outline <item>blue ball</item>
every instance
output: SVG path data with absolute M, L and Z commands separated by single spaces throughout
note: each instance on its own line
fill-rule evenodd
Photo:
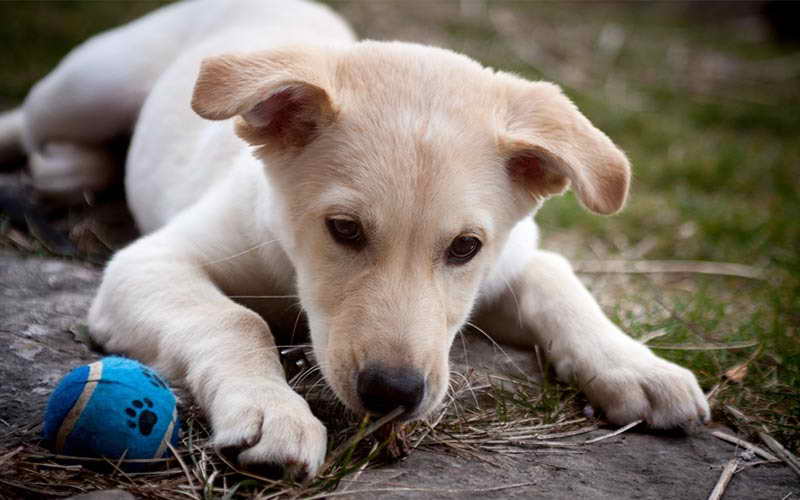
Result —
M 46 444 L 57 453 L 77 457 L 105 457 L 111 459 L 149 459 L 167 457 L 170 451 L 167 443 L 177 445 L 180 434 L 180 422 L 177 416 L 176 398 L 162 378 L 151 369 L 136 361 L 120 357 L 106 357 L 94 363 L 77 367 L 62 379 L 50 397 L 45 414 L 43 436 Z

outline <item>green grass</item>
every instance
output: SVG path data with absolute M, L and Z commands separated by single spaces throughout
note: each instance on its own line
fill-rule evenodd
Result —
M 548 203 L 538 218 L 546 233 L 567 228 L 609 244 L 621 233 L 632 244 L 648 239 L 656 241 L 646 258 L 708 260 L 749 264 L 767 269 L 771 279 L 763 284 L 729 278 L 693 277 L 698 291 L 665 299 L 674 316 L 661 322 L 639 315 L 631 325 L 634 334 L 664 328 L 670 333 L 656 342 L 671 343 L 709 341 L 724 343 L 754 339 L 760 345 L 742 384 L 725 384 L 719 395 L 718 409 L 730 403 L 754 418 L 755 427 L 764 425 L 796 450 L 800 447 L 800 212 L 800 95 L 783 91 L 762 95 L 758 103 L 748 99 L 749 86 L 732 81 L 719 82 L 719 95 L 712 89 L 699 96 L 680 86 L 644 82 L 639 73 L 648 69 L 644 62 L 606 69 L 610 74 L 620 70 L 629 81 L 630 90 L 643 101 L 642 109 L 629 109 L 590 89 L 567 89 L 584 111 L 628 152 L 634 165 L 635 181 L 629 204 L 623 213 L 603 221 L 579 209 L 571 195 Z M 782 56 L 782 49 L 763 42 L 757 44 L 731 43 L 736 33 L 719 28 L 691 40 L 689 51 L 696 53 L 712 52 L 718 57 L 740 58 L 743 74 L 755 56 L 762 60 Z M 661 355 L 694 369 L 706 390 L 714 386 L 726 369 L 750 359 L 754 349 L 707 351 L 658 351 Z M 636 33 L 646 32 L 656 20 L 639 17 Z M 636 56 L 639 46 L 624 47 L 625 56 Z M 797 76 L 781 85 L 800 89 Z M 675 35 L 665 26 L 657 27 L 665 39 Z
M 0 108 L 9 107 L 24 98 L 31 85 L 50 71 L 70 49 L 90 36 L 103 30 L 115 27 L 123 22 L 134 19 L 166 2 L 137 0 L 115 1 L 10 1 L 0 2 L 0 16 L 4 21 L 0 31 L 0 46 L 4 47 L 4 58 L 0 66 Z

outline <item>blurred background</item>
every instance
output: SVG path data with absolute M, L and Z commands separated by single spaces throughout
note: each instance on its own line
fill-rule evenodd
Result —
M 608 218 L 587 214 L 570 194 L 549 201 L 538 217 L 545 245 L 578 260 L 599 263 L 585 276 L 607 311 L 633 335 L 650 339 L 662 355 L 689 365 L 698 373 L 705 390 L 714 391 L 717 418 L 737 421 L 725 408 L 735 407 L 797 450 L 800 431 L 800 90 L 799 4 L 790 2 L 670 3 L 443 1 L 326 2 L 350 20 L 360 37 L 407 40 L 444 46 L 465 53 L 489 66 L 559 83 L 590 119 L 628 153 L 634 166 L 634 183 L 629 205 L 621 214 Z M 0 110 L 18 105 L 32 84 L 54 66 L 64 54 L 87 37 L 158 7 L 162 3 L 134 1 L 0 1 Z M 53 252 L 13 223 L 11 215 L 0 213 L 3 235 L 0 244 L 21 252 Z M 710 262 L 704 273 L 660 273 L 647 262 L 675 259 Z M 644 273 L 602 273 L 604 262 L 623 259 L 643 262 Z M 763 279 L 722 276 L 715 263 L 743 264 Z M 58 222 L 58 212 L 48 212 L 54 224 L 74 238 L 75 218 Z M 746 367 L 742 377 L 729 376 L 731 368 Z M 124 241 L 106 244 L 109 251 Z

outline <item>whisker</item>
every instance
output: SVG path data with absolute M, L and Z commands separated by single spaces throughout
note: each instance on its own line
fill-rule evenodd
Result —
M 315 390 L 313 389 L 318 389 L 329 390 L 330 388 L 329 386 L 324 379 L 325 378 L 319 378 L 312 384 L 308 387 L 309 392 Z M 332 391 L 331 389 L 331 394 L 333 394 Z
M 293 379 L 289 381 L 289 384 L 293 386 L 298 386 L 304 383 L 308 379 L 313 376 L 319 374 L 321 375 L 321 368 L 318 366 L 314 366 L 296 375 Z
M 290 344 L 288 345 L 264 346 L 257 347 L 250 350 L 254 353 L 273 352 L 276 350 L 295 349 L 295 348 L 302 349 L 309 349 L 311 348 L 310 344 Z M 304 352 L 305 355 L 308 356 L 309 352 Z M 280 351 L 278 354 L 281 355 Z
M 281 299 L 298 298 L 298 295 L 229 295 L 228 298 L 235 299 Z
M 202 266 L 208 266 L 228 261 L 236 258 L 258 249 L 270 244 L 280 241 L 278 239 L 274 239 L 269 241 L 263 242 L 252 247 L 227 257 L 220 259 L 208 262 L 202 264 Z
M 469 358 L 468 354 L 468 350 L 466 344 L 465 338 L 462 332 L 459 329 L 458 336 L 460 337 L 460 341 L 462 346 L 462 350 L 464 355 L 464 363 L 469 370 L 471 367 Z
M 299 307 L 298 313 L 294 322 L 294 323 L 292 331 L 290 335 L 290 342 L 294 342 L 295 334 L 297 330 L 301 317 L 303 313 L 304 312 L 302 307 Z M 299 302 L 295 305 L 300 305 Z
M 527 377 L 527 373 L 517 365 L 511 357 L 489 334 L 473 323 L 469 322 L 464 323 L 473 328 L 479 332 L 483 335 L 501 352 L 515 369 L 519 371 L 522 375 Z
M 304 389 L 308 397 L 316 397 L 320 399 L 328 399 L 337 403 L 341 403 L 333 390 L 323 377 L 321 377 L 305 389 Z
M 282 349 L 304 348 L 311 348 L 313 344 L 309 343 L 300 343 L 296 344 L 294 343 L 291 343 L 287 344 L 283 344 L 274 346 L 275 348 Z
M 472 383 L 469 377 L 456 371 L 451 371 L 451 378 L 449 385 L 451 386 L 454 399 L 460 399 L 463 392 L 468 392 L 472 398 L 476 406 L 479 406 L 479 402 Z M 456 379 L 460 378 L 460 387 L 456 387 Z
M 314 385 L 317 380 L 314 380 L 314 384 L 308 385 L 309 379 L 313 376 L 317 375 L 317 373 L 303 373 L 295 378 L 288 382 L 291 388 L 297 391 L 303 391 L 307 392 L 313 389 Z
M 517 313 L 519 326 L 521 328 L 523 328 L 523 323 L 521 310 L 519 302 L 513 288 L 505 277 L 504 275 L 502 278 L 512 297 L 514 301 Z
M 320 374 L 321 376 L 321 367 L 315 366 L 304 371 L 298 374 L 291 382 L 293 383 L 300 384 L 304 382 L 311 377 Z

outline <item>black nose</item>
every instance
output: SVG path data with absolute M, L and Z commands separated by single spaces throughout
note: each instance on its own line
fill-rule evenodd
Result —
M 381 367 L 372 365 L 358 373 L 357 388 L 359 397 L 364 407 L 371 413 L 382 415 L 390 412 L 399 406 L 403 406 L 408 414 L 416 410 L 422 400 L 425 390 L 425 378 L 414 370 L 406 368 L 397 368 Z

